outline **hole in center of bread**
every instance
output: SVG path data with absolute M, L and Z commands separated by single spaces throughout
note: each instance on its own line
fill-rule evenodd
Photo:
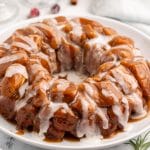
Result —
M 82 73 L 76 71 L 70 70 L 69 71 L 65 71 L 58 73 L 57 73 L 52 76 L 56 77 L 66 79 L 74 83 L 78 83 L 76 84 L 83 82 L 83 80 L 85 80 L 88 76 Z

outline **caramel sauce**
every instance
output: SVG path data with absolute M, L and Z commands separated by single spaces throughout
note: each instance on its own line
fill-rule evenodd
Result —
M 68 134 L 65 135 L 64 140 L 72 142 L 79 142 L 80 140 L 80 139 L 68 133 Z
M 63 139 L 54 139 L 44 138 L 43 141 L 51 143 L 55 143 L 62 142 L 64 140 L 72 142 L 79 142 L 80 140 L 80 139 L 68 133 L 67 133 Z M 150 102 L 147 102 L 148 109 L 147 107 L 147 109 L 148 111 L 146 115 L 140 118 L 136 119 L 131 119 L 131 117 L 128 121 L 128 123 L 131 123 L 139 121 L 149 116 L 150 114 Z M 112 138 L 118 134 L 122 132 L 124 132 L 124 131 L 120 129 L 121 130 L 118 129 L 117 131 L 113 132 L 110 136 L 104 137 L 104 139 L 108 139 Z M 20 135 L 24 135 L 24 131 L 22 130 L 18 130 L 17 129 L 16 134 Z M 12 123 L 11 121 L 10 123 Z
M 131 123 L 139 121 L 145 119 L 143 118 L 147 118 L 150 114 L 150 102 L 148 101 L 146 102 L 147 108 L 147 114 L 144 116 L 137 119 L 132 119 L 131 117 L 128 121 L 128 123 Z
M 139 121 L 147 117 L 148 115 L 147 113 L 147 115 L 137 119 L 129 119 L 128 123 L 131 123 Z
M 51 143 L 55 143 L 62 142 L 62 140 L 60 139 L 54 139 L 44 138 L 43 141 L 46 142 Z
M 63 140 L 61 139 L 57 139 L 53 140 L 55 139 L 44 138 L 43 140 L 44 142 L 55 143 L 62 142 L 64 140 L 69 141 L 72 142 L 79 142 L 80 140 L 80 139 L 68 133 L 67 133 L 63 139 Z
M 106 137 L 102 137 L 107 140 L 107 139 L 111 139 L 112 138 L 118 134 L 124 131 L 120 129 L 119 131 L 119 129 L 117 130 L 110 135 Z
M 17 133 L 15 134 L 20 135 L 24 135 L 24 131 L 23 130 L 19 130 L 15 132 Z

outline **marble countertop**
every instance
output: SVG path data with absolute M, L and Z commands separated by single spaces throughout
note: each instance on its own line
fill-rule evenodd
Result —
M 28 145 L 16 140 L 13 138 L 4 134 L 5 133 L 0 132 L 0 150 L 43 150 L 39 148 L 38 148 Z M 69 0 L 55 0 L 61 5 L 61 9 L 60 13 L 67 14 L 76 14 L 80 13 L 81 14 L 85 14 L 89 13 L 88 10 L 89 6 L 91 2 L 91 0 L 79 0 L 79 2 L 77 6 L 72 6 L 69 4 Z M 16 2 L 16 6 L 17 4 L 19 7 L 19 11 L 16 17 L 12 20 L 4 24 L 0 24 L 0 31 L 17 22 L 19 22 L 23 20 L 27 19 L 27 16 L 31 8 L 32 7 L 28 5 L 22 0 L 10 0 Z M 126 144 L 119 145 L 119 146 L 107 149 L 108 150 L 132 150 L 131 146 Z M 47 14 L 49 14 L 50 8 L 51 7 L 45 7 L 47 8 L 43 8 L 39 11 L 41 11 L 41 16 Z
M 0 132 L 0 150 L 45 150 L 40 148 L 39 148 L 28 145 L 16 140 L 15 139 L 4 134 Z M 112 148 L 106 149 L 104 150 L 132 150 L 132 147 L 130 145 L 124 144 L 122 144 L 118 146 Z

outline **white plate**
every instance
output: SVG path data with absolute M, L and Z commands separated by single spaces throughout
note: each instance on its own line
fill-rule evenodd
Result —
M 79 142 L 75 142 L 65 141 L 58 143 L 52 143 L 45 142 L 35 133 L 26 133 L 23 135 L 17 135 L 16 132 L 15 126 L 11 124 L 4 119 L 0 116 L 0 130 L 13 137 L 25 143 L 39 147 L 49 149 L 58 149 L 56 150 L 62 149 L 66 150 L 67 149 L 101 149 L 114 146 L 115 145 L 122 143 L 140 134 L 149 129 L 150 129 L 150 114 L 148 117 L 140 121 L 132 123 L 129 123 L 127 131 L 123 132 L 122 132 L 111 138 L 105 140 L 99 141 L 92 139 L 88 140 L 88 141 L 84 140 Z M 134 28 L 127 25 L 114 20 L 105 18 L 88 15 L 89 16 L 82 16 L 101 22 L 104 26 L 109 26 L 115 29 L 120 33 L 124 35 L 126 35 L 132 38 L 135 42 L 136 47 L 140 48 L 142 52 L 143 55 L 148 59 L 150 56 L 150 39 L 148 36 Z M 10 27 L 6 30 L 1 32 L 0 35 L 0 42 L 4 41 L 6 38 L 10 36 L 12 32 L 16 29 L 27 25 L 31 23 L 36 22 L 45 18 L 49 18 L 49 17 L 45 17 L 32 19 L 18 24 Z

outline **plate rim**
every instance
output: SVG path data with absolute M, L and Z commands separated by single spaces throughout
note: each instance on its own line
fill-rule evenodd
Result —
M 94 149 L 100 149 L 104 148 L 113 147 L 113 146 L 121 144 L 141 134 L 149 129 L 150 129 L 150 126 L 148 126 L 144 128 L 138 132 L 134 134 L 128 136 L 123 139 L 118 140 L 104 145 L 88 146 L 87 145 L 80 147 L 73 147 L 69 145 L 70 146 L 61 145 L 63 146 L 57 145 L 55 142 L 52 146 L 50 142 L 49 145 L 44 144 L 37 141 L 28 139 L 25 137 L 18 135 L 17 134 L 12 132 L 7 129 L 0 126 L 0 131 L 10 136 L 11 136 L 19 141 L 20 141 L 27 144 L 46 149 L 50 148 L 51 149 L 71 149 L 75 150 L 79 149 L 81 150 L 85 149 L 89 150 L 93 148 Z M 4 29 L 4 30 L 0 32 L 0 36 L 1 34 L 5 34 L 7 31 L 20 26 L 24 26 L 29 24 L 35 22 L 45 19 L 52 18 L 58 16 L 75 17 L 82 17 L 90 19 L 97 20 L 99 23 L 101 19 L 102 20 L 105 20 L 109 22 L 112 22 L 120 25 L 124 27 L 130 29 L 128 30 L 132 30 L 136 32 L 150 41 L 150 36 L 136 28 L 124 23 L 117 20 L 111 19 L 113 18 L 109 18 L 93 15 L 89 14 L 73 15 L 67 15 L 62 13 L 60 14 L 50 15 L 40 16 L 42 17 L 33 18 L 28 20 L 24 20 L 18 23 L 10 25 L 7 29 Z M 103 25 L 103 22 L 102 23 Z

